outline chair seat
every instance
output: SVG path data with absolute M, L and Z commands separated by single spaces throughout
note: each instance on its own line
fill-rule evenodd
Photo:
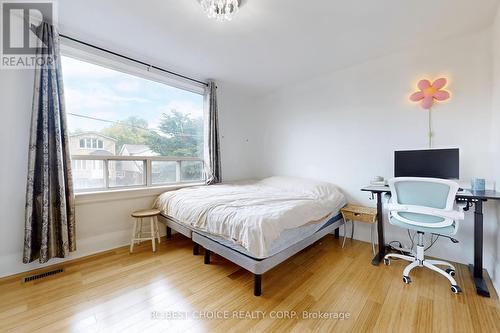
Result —
M 437 228 L 425 227 L 408 224 L 399 220 L 395 217 L 391 217 L 389 222 L 393 225 L 403 228 L 412 230 L 419 231 L 426 233 L 433 233 L 447 235 L 453 235 L 455 232 L 455 226 L 453 225 L 445 227 Z
M 146 210 L 142 210 L 133 212 L 131 215 L 133 217 L 137 218 L 152 217 L 160 214 L 161 213 L 160 210 L 156 209 L 148 209 Z

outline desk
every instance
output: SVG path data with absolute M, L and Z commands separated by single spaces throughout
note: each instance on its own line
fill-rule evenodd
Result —
M 463 210 L 468 211 L 470 207 L 474 206 L 474 265 L 469 265 L 476 287 L 477 293 L 482 296 L 491 297 L 483 276 L 483 202 L 490 200 L 500 200 L 500 192 L 492 191 L 477 191 L 475 192 L 468 190 L 457 192 L 456 199 L 459 202 L 465 202 L 466 206 Z M 384 239 L 382 196 L 385 194 L 390 194 L 390 188 L 386 186 L 368 186 L 361 189 L 363 191 L 370 192 L 376 196 L 377 206 L 377 222 L 378 244 L 378 252 L 372 260 L 372 265 L 378 265 L 383 259 L 386 253 L 387 246 Z

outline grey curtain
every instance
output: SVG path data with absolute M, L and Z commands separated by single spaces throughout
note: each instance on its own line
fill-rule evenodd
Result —
M 34 30 L 40 40 L 36 56 L 44 61 L 37 61 L 35 76 L 29 152 L 29 159 L 25 216 L 25 233 L 23 263 L 27 263 L 38 259 L 42 264 L 55 257 L 63 258 L 67 256 L 69 252 L 76 250 L 75 237 L 74 198 L 71 169 L 64 101 L 59 45 L 59 37 L 53 26 L 47 23 L 43 23 Z
M 221 168 L 220 145 L 219 139 L 218 118 L 217 93 L 217 87 L 215 81 L 209 81 L 207 90 L 205 96 L 205 106 L 206 110 L 205 115 L 206 119 L 205 124 L 205 147 L 204 152 L 206 179 L 206 184 L 214 184 L 222 182 Z

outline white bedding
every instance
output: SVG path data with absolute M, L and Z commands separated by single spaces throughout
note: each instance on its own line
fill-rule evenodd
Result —
M 273 241 L 277 239 L 284 230 L 295 228 L 321 220 L 331 214 L 336 212 L 345 205 L 346 201 L 344 196 L 336 186 L 328 183 L 289 177 L 271 177 L 262 180 L 220 184 L 218 185 L 192 187 L 164 193 L 156 200 L 155 205 L 165 215 L 187 224 L 194 228 L 222 237 L 242 246 L 256 257 L 265 257 Z

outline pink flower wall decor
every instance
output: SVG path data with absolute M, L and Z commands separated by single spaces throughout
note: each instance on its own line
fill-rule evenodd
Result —
M 431 84 L 429 80 L 424 79 L 419 81 L 418 86 L 420 91 L 413 93 L 410 97 L 410 101 L 417 102 L 421 101 L 421 106 L 425 109 L 430 109 L 433 105 L 435 100 L 440 101 L 444 101 L 450 98 L 449 92 L 441 89 L 444 88 L 448 81 L 444 78 L 439 78 Z
M 450 98 L 450 93 L 445 90 L 441 90 L 447 85 L 447 80 L 444 78 L 439 78 L 431 84 L 429 80 L 424 79 L 419 81 L 418 88 L 421 90 L 414 93 L 410 96 L 410 100 L 414 102 L 420 102 L 420 104 L 424 109 L 428 110 L 428 136 L 429 148 L 432 148 L 433 133 L 432 128 L 432 107 L 435 101 L 444 101 Z

